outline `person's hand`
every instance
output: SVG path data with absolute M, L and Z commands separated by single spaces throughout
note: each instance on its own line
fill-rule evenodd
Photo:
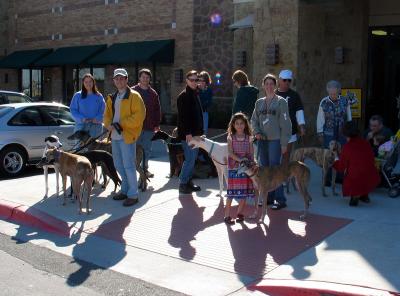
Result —
M 256 134 L 255 137 L 257 140 L 261 140 L 262 136 L 261 134 Z
M 367 140 L 369 140 L 373 138 L 374 136 L 374 134 L 371 130 L 367 135 Z
M 281 153 L 282 155 L 286 153 L 287 153 L 287 146 L 281 146 Z
M 302 136 L 300 137 L 305 136 L 306 132 L 305 125 L 303 125 L 303 124 L 299 126 L 299 135 Z
M 186 135 L 186 142 L 189 143 L 192 139 L 192 135 L 190 134 L 188 135 Z
M 114 129 L 115 128 L 111 125 L 107 126 L 104 127 L 110 132 L 112 132 Z
M 155 128 L 154 126 L 154 132 L 156 132 L 160 131 L 160 126 L 156 126 Z

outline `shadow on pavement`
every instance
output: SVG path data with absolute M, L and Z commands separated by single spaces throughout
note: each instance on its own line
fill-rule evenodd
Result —
M 171 232 L 168 241 L 169 244 L 174 247 L 180 249 L 179 255 L 183 259 L 190 261 L 196 256 L 196 249 L 191 245 L 191 241 L 195 240 L 195 236 L 201 231 L 211 226 L 221 223 L 221 220 L 217 214 L 223 212 L 223 201 L 221 197 L 220 202 L 213 215 L 207 220 L 203 222 L 203 214 L 206 207 L 199 207 L 192 195 L 187 195 L 185 196 L 180 196 L 179 200 L 182 206 L 173 218 L 171 225 Z

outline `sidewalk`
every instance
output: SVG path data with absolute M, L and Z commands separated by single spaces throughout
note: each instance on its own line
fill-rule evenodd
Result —
M 343 284 L 347 286 L 334 286 L 336 290 L 358 292 L 352 295 L 387 295 L 384 291 L 400 291 L 399 267 L 400 263 L 400 223 L 399 219 L 400 199 L 390 199 L 382 188 L 371 196 L 371 204 L 361 204 L 356 208 L 348 207 L 348 200 L 338 196 L 322 197 L 320 186 L 320 169 L 310 162 L 306 162 L 312 171 L 312 178 L 309 190 L 313 198 L 309 217 L 304 221 L 297 220 L 303 207 L 297 191 L 288 195 L 288 207 L 280 211 L 269 211 L 264 225 L 258 225 L 251 220 L 228 227 L 223 222 L 223 200 L 216 196 L 218 192 L 217 178 L 196 180 L 203 190 L 192 196 L 178 194 L 178 179 L 166 179 L 169 169 L 165 146 L 159 141 L 155 146 L 153 157 L 150 161 L 150 170 L 156 174 L 151 180 L 148 191 L 140 194 L 140 203 L 133 208 L 123 208 L 121 202 L 112 200 L 110 196 L 113 185 L 103 191 L 96 186 L 92 200 L 93 213 L 78 215 L 77 204 L 70 202 L 65 206 L 54 195 L 44 201 L 44 177 L 40 175 L 18 179 L 1 181 L 0 206 L 0 218 L 20 223 L 21 225 L 0 221 L 0 232 L 49 248 L 58 252 L 96 264 L 173 290 L 192 295 L 243 295 L 247 294 L 298 295 L 307 291 L 328 290 L 335 284 Z M 52 173 L 49 178 L 50 195 L 55 193 L 55 177 Z M 363 290 L 354 286 L 371 287 L 382 291 Z M 37 232 L 34 227 L 44 230 Z M 210 136 L 219 133 L 215 130 Z

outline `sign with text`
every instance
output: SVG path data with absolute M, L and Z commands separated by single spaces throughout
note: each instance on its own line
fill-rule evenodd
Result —
M 352 118 L 361 118 L 361 106 L 362 108 L 361 102 L 361 98 L 362 92 L 361 88 L 342 88 L 342 91 L 341 95 L 347 98 L 351 107 Z

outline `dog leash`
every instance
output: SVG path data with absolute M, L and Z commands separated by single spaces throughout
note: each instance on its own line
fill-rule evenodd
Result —
M 73 145 L 75 146 L 66 152 L 71 152 L 76 154 L 77 153 L 85 148 L 98 139 L 103 136 L 110 131 L 107 130 L 105 131 L 98 136 L 94 138 L 90 138 L 90 140 L 86 143 L 77 149 L 78 150 L 73 151 L 74 147 L 78 145 L 77 144 Z
M 211 140 L 216 139 L 225 135 L 227 135 L 228 132 L 224 132 L 224 133 L 214 136 L 210 138 L 207 139 Z

